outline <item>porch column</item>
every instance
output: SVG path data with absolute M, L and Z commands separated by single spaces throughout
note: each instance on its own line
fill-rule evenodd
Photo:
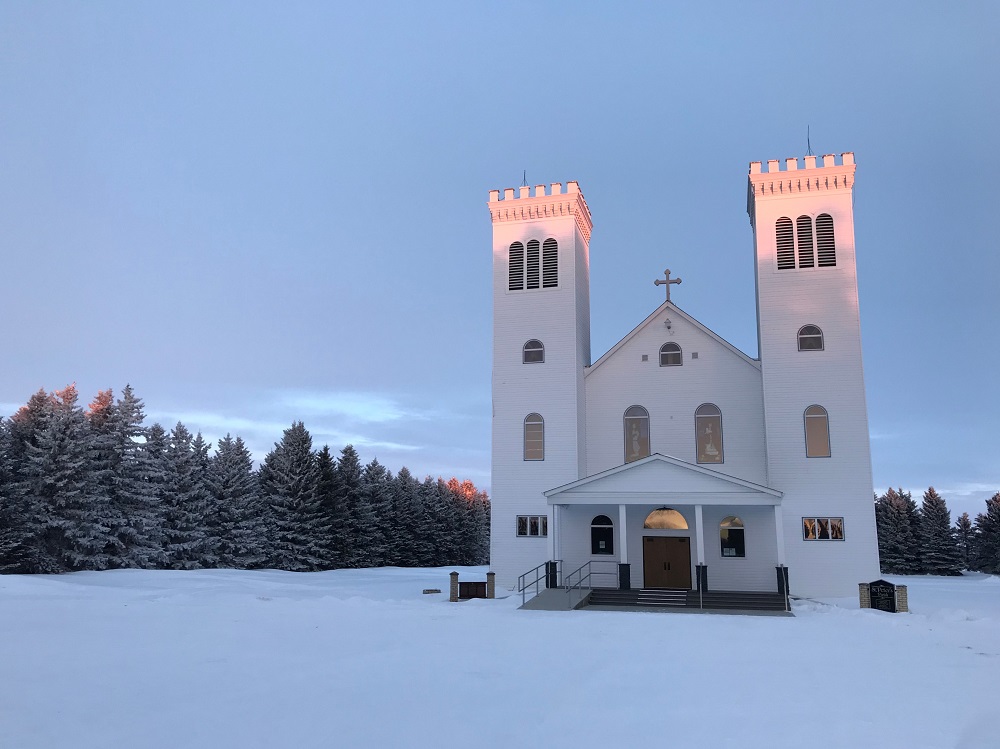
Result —
M 695 505 L 695 537 L 697 565 L 705 565 L 704 535 L 703 532 L 703 505 Z
M 627 543 L 626 522 L 626 505 L 620 503 L 619 508 L 619 537 L 620 563 L 628 563 Z
M 783 530 L 783 515 L 781 505 L 774 505 L 774 516 L 777 547 L 777 563 L 780 567 L 785 565 L 785 546 Z
M 549 529 L 549 558 L 554 561 L 560 559 L 561 544 L 560 533 L 560 505 L 552 505 L 552 511 L 551 526 Z

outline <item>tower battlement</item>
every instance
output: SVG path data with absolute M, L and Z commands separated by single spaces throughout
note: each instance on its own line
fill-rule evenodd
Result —
M 593 224 L 589 208 L 577 181 L 568 181 L 565 185 L 565 191 L 562 183 L 540 184 L 532 187 L 507 188 L 502 190 L 489 190 L 489 207 L 493 223 L 516 221 L 527 221 L 561 217 L 574 217 L 585 240 L 589 242 Z
M 753 225 L 756 200 L 789 197 L 823 192 L 850 191 L 853 187 L 856 167 L 854 152 L 845 152 L 840 155 L 839 165 L 835 154 L 828 154 L 821 157 L 803 156 L 804 164 L 801 169 L 798 157 L 784 159 L 783 169 L 781 160 L 768 160 L 766 171 L 760 161 L 750 162 L 748 178 L 747 211 Z M 817 159 L 821 159 L 821 163 L 817 164 Z

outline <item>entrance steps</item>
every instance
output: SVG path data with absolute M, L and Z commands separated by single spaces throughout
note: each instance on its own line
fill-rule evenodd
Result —
M 604 606 L 630 608 L 650 608 L 703 609 L 739 611 L 763 611 L 786 612 L 786 604 L 784 596 L 776 592 L 724 591 L 706 591 L 700 594 L 698 590 L 676 589 L 637 589 L 623 590 L 595 588 L 586 603 L 587 606 Z
M 686 607 L 689 591 L 680 589 L 637 589 L 623 590 L 594 588 L 587 605 L 658 607 Z

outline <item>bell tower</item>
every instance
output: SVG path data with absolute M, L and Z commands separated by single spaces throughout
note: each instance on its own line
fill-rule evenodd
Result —
M 498 584 L 512 586 L 520 574 L 553 558 L 555 526 L 543 492 L 585 476 L 585 421 L 584 368 L 590 364 L 589 246 L 592 224 L 589 209 L 577 182 L 571 181 L 564 186 L 560 183 L 489 191 L 489 206 L 493 229 L 493 384 L 491 534 L 491 557 Z
M 801 169 L 798 158 L 768 161 L 766 171 L 760 162 L 750 163 L 747 206 L 754 237 L 758 335 L 763 387 L 768 484 L 783 492 L 783 523 L 792 594 L 797 581 L 814 576 L 810 590 L 822 588 L 820 571 L 832 564 L 861 583 L 879 574 L 874 518 L 871 459 L 862 356 L 853 223 L 854 153 L 806 157 Z M 810 538 L 809 518 L 825 519 L 826 539 Z

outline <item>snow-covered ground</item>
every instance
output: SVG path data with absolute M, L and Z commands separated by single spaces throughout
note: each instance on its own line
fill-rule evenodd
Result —
M 908 585 L 912 613 L 896 615 L 858 610 L 856 600 L 797 603 L 794 618 L 644 613 L 518 611 L 519 598 L 449 604 L 446 595 L 422 595 L 423 587 L 447 589 L 449 569 L 381 569 L 302 574 L 270 571 L 114 572 L 0 577 L 0 748 L 132 749 L 370 747 L 889 747 L 1000 747 L 1000 579 L 988 576 L 889 578 Z M 482 578 L 483 568 L 461 569 L 463 579 Z

